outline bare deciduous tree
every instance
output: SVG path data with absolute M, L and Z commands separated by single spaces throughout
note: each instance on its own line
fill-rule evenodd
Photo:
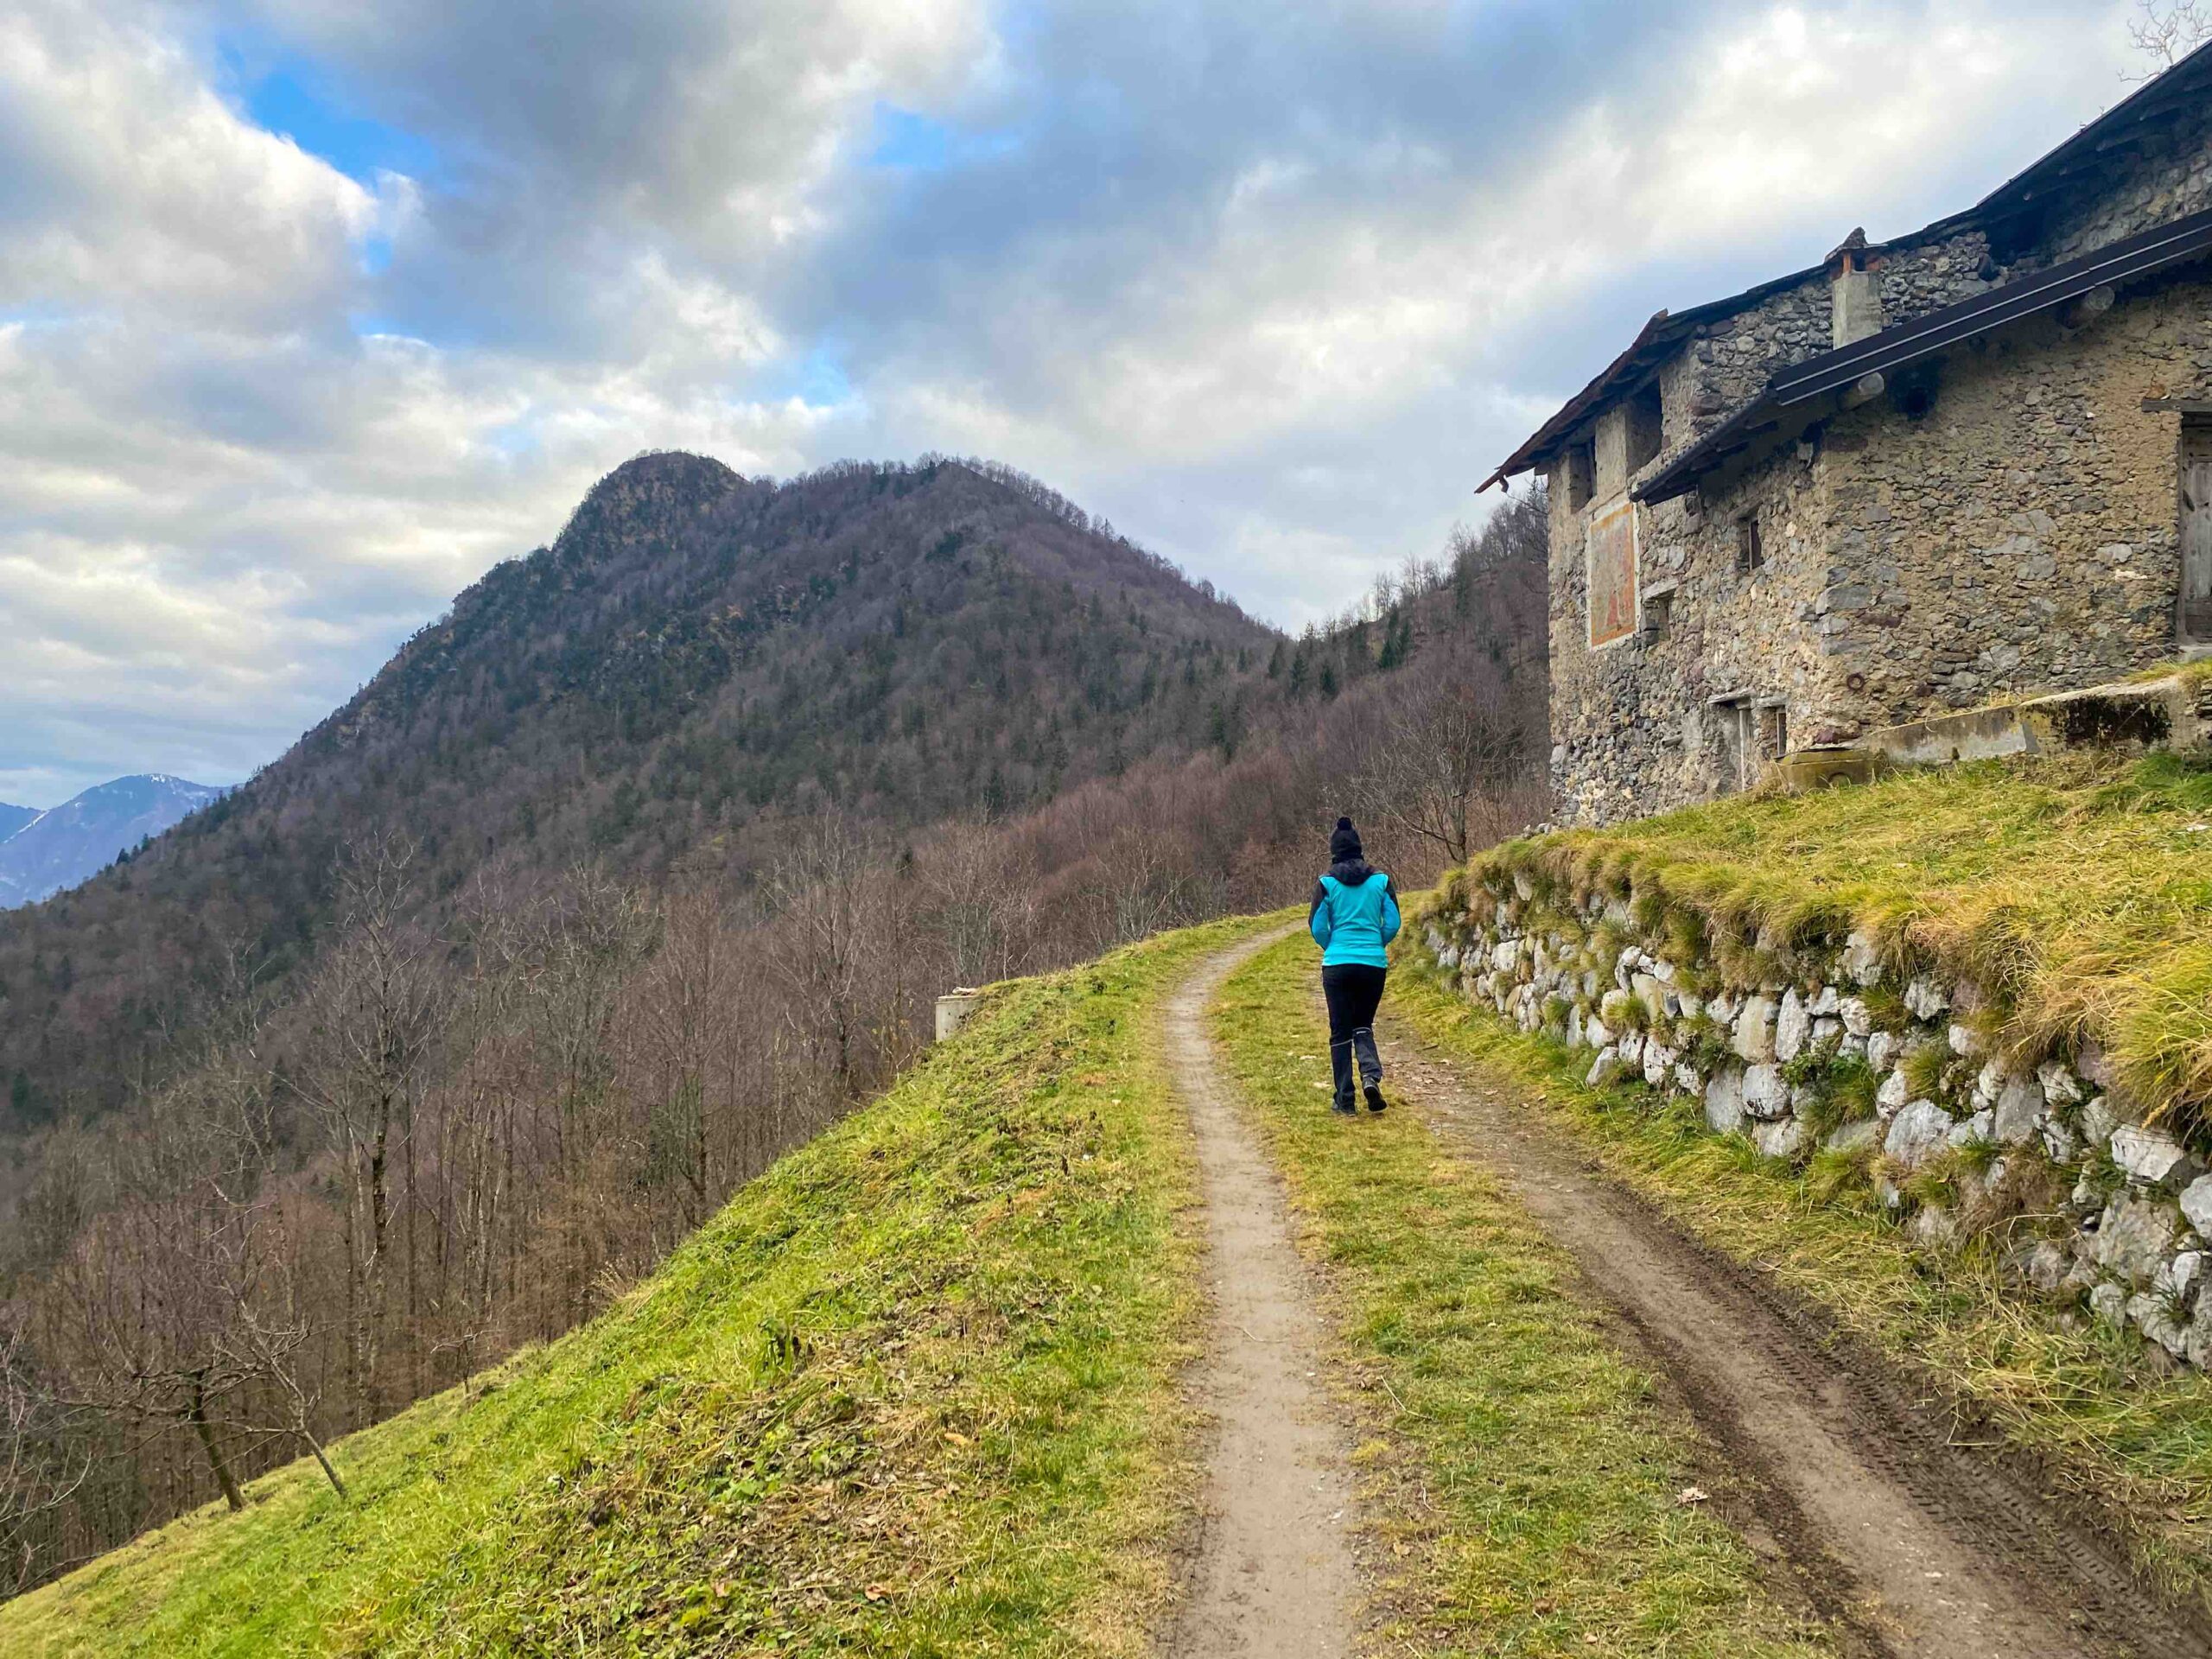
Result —
M 92 1452 L 87 1441 L 70 1435 L 65 1419 L 30 1360 L 23 1324 L 15 1321 L 0 1336 L 0 1555 L 5 1559 L 10 1593 L 19 1592 L 36 1580 L 41 1564 L 39 1533 L 67 1507 L 91 1472 Z
M 2198 0 L 2139 0 L 2137 16 L 2128 25 L 2132 44 L 2153 60 L 2154 67 L 2131 74 L 2126 79 L 2142 80 L 2152 79 L 2212 38 L 2212 7 Z
M 432 1051 L 448 1007 L 434 942 L 412 918 L 411 849 L 401 842 L 379 842 L 356 851 L 344 878 L 343 930 L 309 988 L 310 1041 L 297 1086 L 341 1161 L 348 1198 L 345 1216 L 350 1366 L 360 1422 L 383 1416 L 386 1395 L 379 1365 L 387 1311 L 396 1161 L 404 1172 L 411 1163 L 416 1113 L 429 1078 Z M 413 1184 L 399 1182 L 411 1208 Z
M 1353 785 L 1361 811 L 1439 849 L 1450 863 L 1462 863 L 1469 855 L 1473 813 L 1482 799 L 1520 792 L 1530 757 L 1526 718 L 1502 703 L 1496 679 L 1462 659 L 1448 658 L 1426 666 L 1418 684 L 1384 711 L 1382 730 Z

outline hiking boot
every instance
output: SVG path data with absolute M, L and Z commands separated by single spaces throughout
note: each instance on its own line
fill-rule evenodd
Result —
M 1357 1105 L 1350 1101 L 1339 1098 L 1332 1101 L 1331 1109 L 1332 1115 L 1357 1118 L 1359 1115 Z
M 1388 1108 L 1379 1088 L 1384 1074 L 1372 1027 L 1361 1027 L 1351 1033 L 1351 1046 L 1357 1057 L 1357 1070 L 1363 1082 L 1364 1099 L 1370 1112 L 1379 1114 Z

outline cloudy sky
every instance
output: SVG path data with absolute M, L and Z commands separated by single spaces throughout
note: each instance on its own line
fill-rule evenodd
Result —
M 187 6 L 116 0 L 0 0 L 0 799 L 45 806 L 110 775 L 152 769 L 231 783 L 274 757 L 492 563 L 543 543 L 595 476 L 644 447 L 689 447 L 780 477 L 841 457 L 979 453 L 1029 470 L 1286 626 L 1339 609 L 1380 569 L 1436 549 L 1485 468 L 1623 345 L 1638 321 L 1815 260 L 1855 224 L 1891 235 L 1965 205 L 2126 92 L 2127 5 L 2000 0 L 1826 5 L 1597 0 L 998 3 L 987 0 L 645 0 L 577 8 L 493 0 L 303 0 Z

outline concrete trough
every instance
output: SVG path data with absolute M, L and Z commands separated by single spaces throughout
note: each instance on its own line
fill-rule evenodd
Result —
M 935 1039 L 942 1042 L 955 1034 L 967 1020 L 979 1004 L 982 997 L 982 990 L 973 988 L 957 988 L 954 991 L 937 997 L 935 1004 Z
M 1939 766 L 2092 747 L 2139 752 L 2153 749 L 2192 750 L 2212 743 L 2212 682 L 2192 683 L 2176 676 L 2150 681 L 2124 682 L 2026 699 L 1876 730 L 1859 739 L 1855 747 L 1872 756 L 1875 767 Z

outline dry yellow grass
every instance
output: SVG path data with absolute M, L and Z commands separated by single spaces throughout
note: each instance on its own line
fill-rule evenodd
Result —
M 1995 1000 L 1989 1018 L 1999 1040 L 2024 1058 L 2096 1041 L 2149 1115 L 2200 1135 L 2212 1121 L 2212 765 L 2180 757 L 2069 756 L 1902 774 L 1870 786 L 1740 798 L 1606 830 L 1564 832 L 1496 848 L 1447 887 L 1446 901 L 1482 903 L 1482 877 L 1516 871 L 1538 881 L 1541 898 L 1583 899 L 1594 891 L 1633 899 L 1640 928 L 1656 933 L 1683 920 L 1707 931 L 1724 961 L 1818 959 L 1855 928 L 1871 934 L 1901 966 L 1923 965 L 1979 985 Z

